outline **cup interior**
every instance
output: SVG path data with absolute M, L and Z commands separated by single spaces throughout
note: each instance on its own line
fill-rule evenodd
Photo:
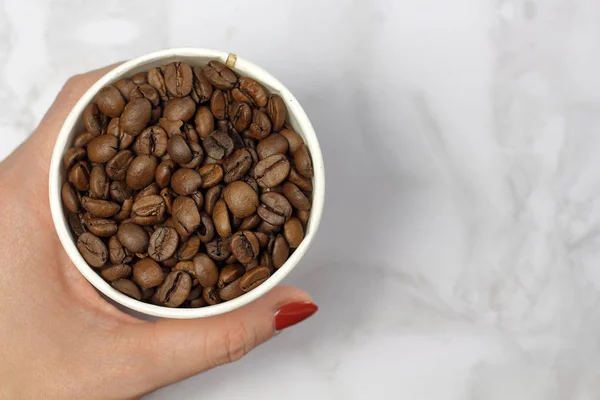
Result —
M 308 248 L 319 226 L 324 202 L 324 170 L 321 150 L 315 133 L 311 123 L 298 101 L 284 85 L 264 70 L 250 62 L 225 52 L 215 50 L 194 48 L 162 50 L 125 62 L 108 73 L 92 86 L 76 104 L 64 123 L 54 147 L 50 169 L 49 179 L 50 203 L 53 220 L 60 240 L 72 262 L 92 285 L 106 296 L 125 307 L 148 315 L 171 318 L 197 318 L 213 316 L 234 310 L 253 301 L 266 293 L 279 283 L 298 263 Z M 84 130 L 82 116 L 85 107 L 94 100 L 96 95 L 101 88 L 118 80 L 174 61 L 182 61 L 194 66 L 203 66 L 215 59 L 225 63 L 239 75 L 251 77 L 262 83 L 269 93 L 280 94 L 287 107 L 287 121 L 303 138 L 311 154 L 314 168 L 312 208 L 304 239 L 300 245 L 282 266 L 263 284 L 242 296 L 220 304 L 191 309 L 168 308 L 138 301 L 117 291 L 101 278 L 87 263 L 80 254 L 76 246 L 76 238 L 71 232 L 61 200 L 61 188 L 65 178 L 65 171 L 62 161 L 63 154 L 70 147 L 75 135 Z

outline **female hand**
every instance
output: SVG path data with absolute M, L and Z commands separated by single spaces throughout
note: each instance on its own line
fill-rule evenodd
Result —
M 32 136 L 0 165 L 0 252 L 2 256 L 0 282 L 0 397 L 9 399 L 94 398 L 112 399 L 135 398 L 161 387 L 225 363 L 237 360 L 280 330 L 309 316 L 317 310 L 307 293 L 295 288 L 279 287 L 246 307 L 221 316 L 195 320 L 164 320 L 153 322 L 139 320 L 122 312 L 104 300 L 76 269 L 65 253 L 55 232 L 50 213 L 47 184 L 51 152 L 62 123 L 78 99 L 93 83 L 112 68 L 106 68 L 73 77 L 66 84 Z

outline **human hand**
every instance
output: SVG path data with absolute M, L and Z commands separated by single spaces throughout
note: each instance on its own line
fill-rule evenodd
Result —
M 0 277 L 0 320 L 0 398 L 15 399 L 37 398 L 102 399 L 136 398 L 161 387 L 228 362 L 237 360 L 280 330 L 310 316 L 316 309 L 308 294 L 293 287 L 278 287 L 248 306 L 230 313 L 206 319 L 143 321 L 123 313 L 103 299 L 75 268 L 61 246 L 52 222 L 48 199 L 48 172 L 53 145 L 64 120 L 76 102 L 90 86 L 113 67 L 108 67 L 71 78 L 64 87 L 32 136 L 0 165 L 0 233 L 0 252 L 3 256 Z

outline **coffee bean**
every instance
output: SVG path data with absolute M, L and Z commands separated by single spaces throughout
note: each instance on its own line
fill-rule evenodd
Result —
M 312 187 L 312 183 L 310 179 L 303 176 L 298 173 L 295 168 L 291 168 L 287 179 L 292 183 L 294 184 L 300 189 L 307 192 L 311 192 L 313 190 Z
M 294 184 L 289 182 L 285 182 L 282 187 L 282 194 L 286 197 L 293 207 L 299 210 L 310 210 L 311 206 L 310 199 Z
M 192 281 L 190 275 L 182 271 L 174 271 L 169 273 L 157 290 L 156 294 L 159 302 L 168 307 L 177 307 L 185 301 L 191 289 Z
M 74 147 L 80 147 L 82 148 L 87 146 L 87 145 L 96 135 L 90 132 L 84 131 L 75 137 L 73 144 Z
M 259 202 L 257 193 L 246 183 L 242 181 L 235 181 L 224 188 L 223 195 L 224 199 L 230 211 L 236 216 L 240 218 L 248 217 L 256 212 Z M 214 210 L 213 212 L 213 219 L 214 217 Z
M 231 254 L 231 252 L 228 239 L 216 236 L 216 238 L 206 244 L 206 252 L 209 257 L 216 261 L 223 261 L 227 259 Z
M 204 300 L 200 298 L 200 297 L 202 293 L 202 286 L 198 285 L 194 287 L 193 287 L 190 292 L 187 298 L 185 300 L 190 301 L 190 305 L 191 307 L 191 302 L 197 299 L 199 299 L 202 303 L 196 307 L 200 307 L 205 304 Z
M 87 191 L 89 188 L 89 181 L 90 171 L 89 164 L 84 161 L 77 161 L 73 166 L 69 172 L 68 180 L 72 183 L 75 188 L 80 191 Z
M 97 136 L 103 133 L 105 133 L 108 122 L 107 116 L 102 113 L 98 107 L 96 103 L 90 103 L 85 109 L 83 115 L 83 122 L 85 130 Z
M 243 149 L 236 150 L 228 157 L 223 161 L 224 177 L 224 181 L 227 183 L 242 179 L 247 173 L 250 169 L 252 165 L 252 158 L 248 150 Z
M 273 192 L 262 194 L 260 200 L 260 205 L 257 211 L 258 215 L 266 222 L 273 225 L 283 225 L 291 216 L 292 212 L 292 208 L 288 200 L 283 195 Z
M 258 226 L 262 219 L 257 214 L 253 214 L 253 215 L 247 217 L 243 219 L 243 220 L 238 228 L 240 230 L 252 230 L 256 228 Z
M 239 285 L 241 278 L 238 278 L 237 280 L 224 287 L 219 290 L 219 295 L 222 300 L 227 301 L 231 300 L 240 296 L 244 294 L 244 292 Z
M 194 169 L 198 167 L 202 162 L 204 156 L 204 152 L 200 144 L 196 142 L 189 142 L 188 145 L 192 154 L 192 159 L 189 163 L 179 164 L 184 168 Z
M 182 97 L 186 96 L 191 92 L 193 83 L 193 75 L 191 67 L 187 64 L 182 62 L 175 62 L 166 66 L 164 70 L 164 79 L 167 90 L 173 97 Z
M 168 119 L 172 120 L 176 120 L 187 121 L 193 117 L 196 111 L 196 104 L 192 98 L 188 96 L 184 97 L 177 97 L 173 98 L 167 102 L 166 106 L 163 112 L 163 116 Z
M 232 139 L 224 132 L 216 130 L 212 133 L 205 139 L 203 143 L 206 154 L 210 157 L 216 160 L 221 160 L 233 153 L 234 147 Z
M 206 288 L 216 285 L 218 281 L 219 276 L 219 272 L 216 265 L 212 259 L 205 254 L 200 253 L 195 255 L 193 259 L 193 266 L 196 278 L 197 278 L 200 285 Z
M 87 232 L 80 235 L 77 240 L 77 247 L 82 256 L 89 265 L 95 268 L 100 268 L 107 262 L 108 256 L 108 251 L 105 244 L 97 236 Z
M 141 134 L 137 136 L 133 147 L 136 149 L 138 154 L 143 154 L 152 155 L 156 157 L 161 157 L 166 153 L 167 149 L 168 136 L 162 128 L 158 126 L 153 126 L 144 130 Z
M 195 117 L 195 126 L 199 136 L 204 139 L 208 137 L 215 129 L 214 118 L 209 108 L 203 106 L 198 108 Z
M 139 225 L 152 225 L 160 223 L 165 219 L 166 213 L 166 205 L 163 197 L 157 194 L 147 195 L 134 201 L 131 212 L 131 218 L 133 222 Z
M 301 221 L 297 217 L 292 217 L 284 224 L 283 231 L 284 237 L 288 243 L 290 248 L 297 248 L 300 244 L 304 238 L 304 232 Z
M 140 226 L 134 223 L 126 222 L 122 222 L 118 228 L 117 237 L 121 244 L 132 253 L 142 253 L 146 251 L 148 247 L 149 241 L 148 233 Z
M 258 156 L 261 160 L 270 156 L 274 154 L 286 154 L 288 150 L 288 141 L 284 136 L 274 133 L 259 142 L 256 149 Z
M 111 286 L 115 289 L 124 294 L 139 301 L 143 298 L 140 290 L 135 284 L 135 283 L 130 280 L 126 279 L 119 279 L 111 283 Z
M 163 129 L 164 129 L 168 136 L 171 137 L 176 134 L 180 135 L 184 135 L 183 134 L 181 130 L 183 127 L 183 121 L 179 120 L 177 120 L 173 121 L 165 118 L 160 118 L 159 121 L 159 126 Z
M 270 188 L 277 186 L 287 178 L 290 170 L 290 164 L 286 157 L 282 154 L 274 154 L 258 162 L 254 168 L 254 176 L 257 182 L 261 187 Z
M 74 213 L 79 212 L 81 204 L 80 203 L 79 197 L 73 185 L 69 182 L 65 182 L 62 187 L 61 192 L 61 196 L 63 203 L 68 210 Z
M 134 158 L 127 169 L 126 178 L 126 183 L 130 188 L 138 190 L 143 188 L 152 183 L 157 166 L 157 160 L 154 156 L 142 154 Z
M 159 106 L 161 98 L 157 90 L 151 85 L 147 83 L 141 84 L 130 92 L 130 99 L 141 98 L 145 98 L 150 102 L 153 107 Z
M 201 213 L 200 223 L 197 229 L 200 239 L 203 243 L 207 243 L 211 241 L 214 237 L 216 230 L 212 219 L 207 213 Z
M 177 251 L 177 258 L 183 261 L 190 260 L 198 253 L 201 243 L 200 238 L 196 235 L 192 235 L 186 242 L 181 244 L 181 245 Z M 202 221 L 201 224 L 202 226 Z
M 108 242 L 108 246 L 109 256 L 111 263 L 116 264 L 120 264 L 125 263 L 131 261 L 129 251 L 125 249 L 125 248 L 119 241 L 117 236 L 111 236 Z
M 304 144 L 303 140 L 299 134 L 294 131 L 290 129 L 284 128 L 285 129 L 281 129 L 279 133 L 287 139 L 289 146 L 289 152 L 292 154 L 298 149 L 300 145 Z
M 162 270 L 159 264 L 155 261 L 149 258 L 144 258 L 136 263 L 133 267 L 133 280 L 139 287 L 144 288 L 150 288 L 155 287 L 163 283 L 164 277 Z
M 233 72 L 225 65 L 218 61 L 210 61 L 203 71 L 205 76 L 213 85 L 219 89 L 224 90 L 228 90 L 232 89 L 237 81 L 237 78 Z
M 271 274 L 269 268 L 262 266 L 257 266 L 247 271 L 240 279 L 239 286 L 242 291 L 247 292 L 257 287 L 263 283 L 268 279 Z
M 172 174 L 175 169 L 177 164 L 173 160 L 169 159 L 167 160 L 163 160 L 158 166 L 155 172 L 155 180 L 160 188 L 166 188 L 169 184 L 171 180 Z
M 66 170 L 70 169 L 76 162 L 84 159 L 86 155 L 86 149 L 79 147 L 72 147 L 64 154 L 63 159 L 63 165 Z
M 179 195 L 187 196 L 193 193 L 201 187 L 203 180 L 199 173 L 191 169 L 185 168 L 181 168 L 173 173 L 171 180 L 171 186 L 174 191 Z
M 97 104 L 100 111 L 109 117 L 114 118 L 120 116 L 125 106 L 125 100 L 122 95 L 117 88 L 111 85 L 107 85 L 98 92 L 97 99 Z
M 169 156 L 176 162 L 180 164 L 184 164 L 190 162 L 192 159 L 192 154 L 191 150 L 189 146 L 185 141 L 182 135 L 172 135 L 168 142 L 167 149 Z
M 278 95 L 274 94 L 269 96 L 267 108 L 268 115 L 272 123 L 272 129 L 276 132 L 280 131 L 283 126 L 285 122 L 286 116 L 286 110 L 285 105 L 283 99 Z
M 102 237 L 109 237 L 113 235 L 117 232 L 117 225 L 115 221 L 110 219 L 100 218 L 91 216 L 90 214 L 86 214 L 87 216 L 83 221 L 87 230 L 97 236 Z
M 247 77 L 239 78 L 239 87 L 232 89 L 232 96 L 236 101 L 248 103 L 260 108 L 267 106 L 267 93 L 263 86 L 254 79 Z
M 149 241 L 148 253 L 149 257 L 156 261 L 161 262 L 175 254 L 179 243 L 179 236 L 176 231 L 176 230 L 170 227 L 160 227 L 154 231 Z
M 131 79 L 127 78 L 118 81 L 113 84 L 115 88 L 117 88 L 125 100 L 125 101 L 129 101 L 129 95 L 137 86 Z
M 280 231 L 282 226 L 280 225 L 274 225 L 267 222 L 263 220 L 256 229 L 260 232 L 263 232 L 268 234 L 272 233 L 276 233 Z
M 303 144 L 298 147 L 298 149 L 293 152 L 293 157 L 294 165 L 298 172 L 302 175 L 307 178 L 313 178 L 313 168 L 311 158 L 309 154 L 306 146 Z
M 270 134 L 271 130 L 271 124 L 266 114 L 260 110 L 254 109 L 253 114 L 252 121 L 248 129 L 244 134 L 253 139 L 260 140 L 266 138 Z
M 133 191 L 129 188 L 127 186 L 124 180 L 118 181 L 113 181 L 110 186 L 110 193 L 111 199 L 117 202 L 122 203 L 127 199 L 131 199 L 133 195 Z
M 259 193 L 259 187 L 256 181 L 253 177 L 246 175 L 248 176 L 243 177 L 242 180 L 244 182 L 248 184 L 255 192 Z
M 160 96 L 162 100 L 167 100 L 167 92 L 165 80 L 164 76 L 162 72 L 159 68 L 153 68 L 148 71 L 147 77 L 148 83 L 156 89 Z
M 198 172 L 202 178 L 202 183 L 201 188 L 209 188 L 213 187 L 218 184 L 222 180 L 223 176 L 223 169 L 220 165 L 216 164 L 206 164 L 199 169 Z
M 187 237 L 193 233 L 200 224 L 200 214 L 194 200 L 189 197 L 183 196 L 179 196 L 174 200 L 172 208 L 172 215 L 175 228 L 180 235 L 184 237 Z
M 268 269 L 272 275 L 276 270 L 273 264 L 272 258 L 270 254 L 269 253 L 265 251 L 266 252 L 262 252 L 259 261 L 259 265 L 268 268 Z
M 143 301 L 147 301 L 148 303 L 153 296 L 154 296 L 155 292 L 155 288 L 149 288 L 145 289 L 141 289 L 142 302 Z
M 190 194 L 190 196 L 194 201 L 199 210 L 202 209 L 204 203 L 204 199 L 203 195 L 201 191 L 197 191 Z
M 237 280 L 239 278 L 245 273 L 245 268 L 240 264 L 231 264 L 227 265 L 220 271 L 217 285 L 219 289 L 222 288 Z
M 231 226 L 230 222 L 229 213 L 225 201 L 221 200 L 218 200 L 214 208 L 212 215 L 213 222 L 217 233 L 222 237 L 229 237 L 231 234 Z
M 118 213 L 121 207 L 116 203 L 105 200 L 97 199 L 92 198 L 87 196 L 82 196 L 81 204 L 85 210 L 89 212 L 93 217 L 107 218 L 112 216 Z
M 160 189 L 156 183 L 157 182 L 154 182 L 142 189 L 138 192 L 137 193 L 134 198 L 134 202 L 136 202 L 143 197 L 155 195 L 159 195 Z
M 207 190 L 205 198 L 205 211 L 210 215 L 212 215 L 213 210 L 216 203 L 221 196 L 222 188 L 221 186 L 215 186 Z
M 95 165 L 92 169 L 90 175 L 90 184 L 89 193 L 90 197 L 97 199 L 103 199 L 105 200 L 109 198 L 110 180 L 107 176 L 104 167 L 101 165 Z
M 247 129 L 252 121 L 252 109 L 249 104 L 241 102 L 235 102 L 230 105 L 229 114 L 229 118 L 234 127 L 238 132 L 242 132 Z
M 128 169 L 130 165 L 134 158 L 133 154 L 130 150 L 124 149 L 115 154 L 106 164 L 105 171 L 107 176 L 111 179 L 118 181 L 124 180 L 126 177 Z
M 228 113 L 228 108 L 229 106 L 226 92 L 219 90 L 215 90 L 210 100 L 210 110 L 214 117 L 219 120 L 222 120 L 226 118 Z
M 310 211 L 301 210 L 297 210 L 296 214 L 299 220 L 305 225 L 308 223 L 310 216 Z
M 204 103 L 208 101 L 212 95 L 213 89 L 212 85 L 200 67 L 193 67 L 192 69 L 194 78 L 193 82 L 193 86 L 191 94 L 192 98 L 198 103 Z
M 105 268 L 99 273 L 106 281 L 111 282 L 121 279 L 129 278 L 131 276 L 132 270 L 131 266 L 124 264 L 113 265 Z
M 215 284 L 215 286 L 205 287 L 204 288 L 202 292 L 202 298 L 206 303 L 210 305 L 214 305 L 219 303 L 223 300 L 219 297 L 219 291 L 218 289 Z
M 273 264 L 276 269 L 280 268 L 285 262 L 289 256 L 289 245 L 285 238 L 280 234 L 275 238 L 273 245 L 272 254 Z
M 139 72 L 132 76 L 132 78 L 131 78 L 134 83 L 138 85 L 143 84 L 147 82 L 147 72 Z
M 257 239 L 259 243 L 259 247 L 262 248 L 264 248 L 268 243 L 270 239 L 269 235 L 263 232 L 260 232 L 256 231 L 258 232 L 253 232 Z
M 120 117 L 120 126 L 123 132 L 132 136 L 136 136 L 142 132 L 147 126 L 151 119 L 152 105 L 149 100 L 142 98 L 138 98 L 134 99 L 131 99 L 126 105 Z
M 254 233 L 249 231 L 239 231 L 232 236 L 230 244 L 232 254 L 236 257 L 238 261 L 244 264 L 248 264 L 250 261 L 258 256 L 260 248 L 258 239 Z

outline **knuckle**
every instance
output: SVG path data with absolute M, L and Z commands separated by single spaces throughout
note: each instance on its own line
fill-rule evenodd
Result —
M 234 362 L 239 360 L 249 352 L 254 347 L 255 341 L 254 335 L 243 323 L 239 323 L 230 329 L 223 339 L 224 340 L 223 347 L 224 352 L 222 359 L 218 361 L 221 364 Z

